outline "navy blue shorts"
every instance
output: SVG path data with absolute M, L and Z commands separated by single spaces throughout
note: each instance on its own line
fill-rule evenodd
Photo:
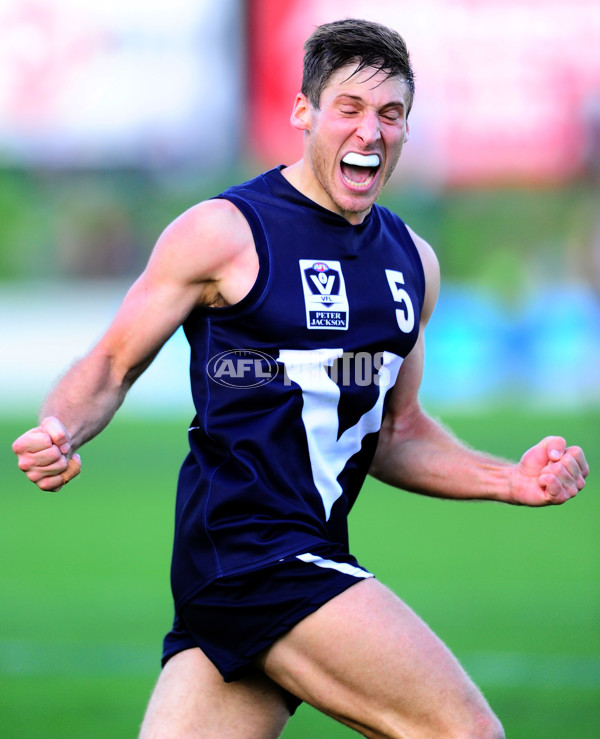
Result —
M 258 655 L 305 617 L 331 599 L 362 579 L 373 577 L 371 573 L 361 568 L 351 554 L 315 554 L 307 553 L 286 558 L 272 565 L 244 574 L 219 578 L 208 585 L 176 615 L 173 628 L 165 638 L 163 650 L 163 665 L 175 654 L 188 648 L 199 647 L 218 669 L 226 682 L 239 679 L 254 669 L 253 662 Z

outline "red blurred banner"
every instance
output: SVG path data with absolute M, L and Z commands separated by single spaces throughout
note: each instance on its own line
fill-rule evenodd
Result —
M 597 122 L 600 93 L 600 4 L 595 0 L 424 0 L 418 3 L 394 0 L 304 0 L 248 0 L 249 43 L 250 150 L 263 164 L 290 163 L 301 156 L 301 135 L 290 127 L 289 114 L 300 84 L 304 40 L 317 24 L 347 16 L 365 17 L 394 27 L 404 36 L 412 56 L 417 86 L 415 105 L 410 117 L 411 139 L 405 149 L 399 175 L 442 184 L 523 181 L 558 181 L 571 178 L 585 169 L 587 152 L 594 149 L 587 138 Z

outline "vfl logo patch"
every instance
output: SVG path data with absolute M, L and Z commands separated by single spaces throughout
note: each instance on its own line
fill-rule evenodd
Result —
M 344 279 L 339 261 L 320 261 L 299 259 L 305 303 L 307 323 L 307 329 L 324 329 L 347 330 L 349 323 L 349 307 Z

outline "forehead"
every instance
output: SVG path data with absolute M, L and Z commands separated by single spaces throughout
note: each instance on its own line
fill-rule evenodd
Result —
M 406 105 L 408 93 L 408 86 L 403 77 L 398 75 L 390 77 L 387 73 L 372 67 L 368 67 L 356 72 L 357 64 L 349 64 L 335 71 L 330 77 L 321 94 L 321 103 L 333 100 L 346 94 L 363 99 L 367 102 L 384 105 L 390 102 L 401 102 Z

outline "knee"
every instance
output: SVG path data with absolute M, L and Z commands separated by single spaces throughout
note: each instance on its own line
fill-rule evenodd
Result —
M 455 735 L 457 739 L 505 739 L 505 733 L 502 724 L 495 714 L 490 709 L 473 716 L 471 724 L 468 728 L 464 728 Z
M 446 739 L 505 739 L 505 732 L 499 719 L 487 705 L 469 706 L 466 711 L 454 714 L 447 714 L 441 718 L 433 730 L 433 735 L 442 736 Z
M 384 726 L 380 724 L 380 729 L 375 729 L 376 721 L 373 725 L 373 732 L 366 735 L 382 739 L 400 739 L 408 736 L 421 737 L 429 737 L 434 736 L 446 739 L 506 739 L 502 724 L 492 711 L 483 709 L 469 712 L 460 716 L 452 716 L 447 714 L 443 716 L 436 716 L 431 714 L 419 721 L 411 722 L 402 721 L 396 724 L 393 720 Z
M 462 704 L 453 711 L 447 715 L 451 724 L 456 721 L 447 736 L 456 739 L 505 739 L 504 729 L 500 721 L 479 689 L 471 683 L 470 688 L 463 696 Z

